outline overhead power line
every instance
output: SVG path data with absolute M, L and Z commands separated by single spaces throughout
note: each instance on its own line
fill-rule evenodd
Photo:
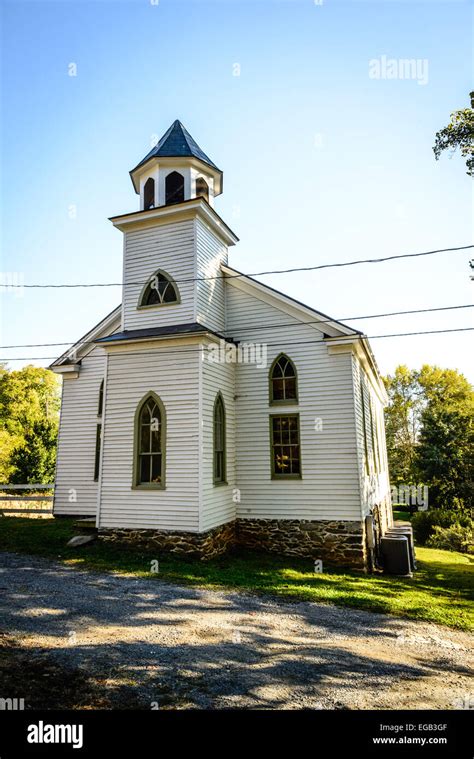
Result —
M 357 339 L 368 339 L 372 340 L 377 339 L 401 337 L 434 334 L 455 333 L 469 331 L 474 331 L 474 327 L 459 328 L 436 330 L 420 331 L 379 335 L 363 335 L 357 334 L 336 336 L 323 339 L 315 340 L 296 341 L 283 339 L 276 343 L 271 343 L 263 342 L 260 344 L 270 347 L 280 346 L 289 343 L 293 346 L 302 345 L 318 344 L 322 342 L 328 343 L 331 340 L 336 340 L 340 343 Z M 135 356 L 152 355 L 156 356 L 181 354 L 188 353 L 198 353 L 202 348 L 187 349 L 177 348 L 170 350 L 148 351 L 122 351 L 115 355 L 126 356 Z M 0 361 L 17 361 L 46 360 L 54 360 L 58 358 L 57 356 L 30 356 L 26 357 L 0 357 Z M 195 334 L 190 334 L 189 336 L 200 336 Z M 167 336 L 166 337 L 171 338 L 174 336 Z
M 459 251 L 473 248 L 474 244 L 464 246 L 439 249 L 417 253 L 401 254 L 371 259 L 365 259 L 303 267 L 296 267 L 285 269 L 263 271 L 251 273 L 239 273 L 231 275 L 220 274 L 215 276 L 186 278 L 174 280 L 177 284 L 220 279 L 229 279 L 245 277 L 251 277 L 286 273 L 303 272 L 367 264 L 380 263 L 388 261 L 434 255 L 439 253 Z M 49 289 L 72 288 L 112 287 L 131 286 L 144 286 L 150 282 L 150 277 L 147 281 L 133 282 L 98 283 L 46 284 L 0 284 L 0 287 L 10 288 Z
M 271 329 L 275 329 L 291 327 L 298 327 L 302 325 L 317 325 L 348 322 L 349 321 L 364 320 L 397 316 L 445 311 L 474 308 L 474 304 L 466 304 L 451 306 L 427 308 L 377 314 L 340 318 L 330 318 L 318 320 L 300 321 L 286 322 L 284 323 L 241 325 L 233 329 L 222 330 L 218 331 L 224 334 L 231 334 L 237 332 L 246 332 L 252 330 Z M 68 341 L 34 344 L 0 345 L 0 349 L 13 349 L 35 347 L 59 347 L 67 345 L 76 346 L 82 346 L 96 343 L 94 341 Z

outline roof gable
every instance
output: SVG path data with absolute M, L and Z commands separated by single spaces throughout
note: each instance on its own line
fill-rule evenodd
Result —
M 359 331 L 351 328 L 323 313 L 318 311 L 283 293 L 246 275 L 231 267 L 223 265 L 222 270 L 227 277 L 228 284 L 253 290 L 254 295 L 263 299 L 297 319 L 303 324 L 307 324 L 331 337 L 346 336 L 357 336 L 363 334 Z
M 57 367 L 76 362 L 81 360 L 93 350 L 96 346 L 94 341 L 101 337 L 111 334 L 120 327 L 121 321 L 121 316 L 122 306 L 121 304 L 111 312 L 73 345 L 48 367 L 53 370 Z

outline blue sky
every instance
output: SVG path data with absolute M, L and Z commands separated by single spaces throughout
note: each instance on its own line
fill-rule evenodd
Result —
M 1 130 L 2 197 L 1 272 L 16 272 L 28 283 L 121 282 L 122 240 L 107 218 L 139 207 L 127 172 L 148 152 L 154 136 L 160 136 L 177 117 L 224 173 L 224 191 L 215 208 L 242 240 L 231 252 L 230 263 L 246 273 L 466 245 L 472 242 L 472 184 L 458 155 L 435 162 L 432 150 L 435 135 L 456 108 L 467 107 L 472 83 L 472 5 L 467 2 L 352 2 L 300 0 L 224 1 L 174 0 L 26 2 L 2 0 L 2 107 Z M 337 318 L 473 302 L 468 263 L 472 250 L 398 262 L 266 277 L 261 280 Z M 121 301 L 120 288 L 0 292 L 2 345 L 75 341 Z M 371 344 L 384 374 L 401 362 L 416 367 L 426 362 L 459 369 L 474 380 L 472 333 L 379 339 Z M 473 326 L 472 309 L 455 312 L 350 322 L 370 335 Z M 370 60 L 417 59 L 426 76 L 409 79 L 370 78 Z M 63 351 L 55 348 L 27 348 L 0 351 L 0 356 L 54 356 Z M 69 76 L 70 64 L 76 64 L 77 76 Z M 47 366 L 48 359 L 32 361 Z

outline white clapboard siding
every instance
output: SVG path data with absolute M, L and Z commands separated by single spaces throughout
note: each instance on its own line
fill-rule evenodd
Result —
M 201 530 L 206 530 L 235 519 L 236 513 L 236 505 L 233 500 L 233 490 L 235 486 L 235 416 L 234 405 L 235 383 L 235 364 L 217 363 L 210 362 L 207 358 L 206 348 L 204 348 L 202 367 L 202 417 L 201 486 L 202 490 L 201 505 Z M 213 416 L 215 400 L 220 391 L 224 401 L 226 417 L 226 474 L 227 484 L 215 485 L 213 475 Z
M 133 355 L 111 353 L 108 358 L 104 429 L 104 446 L 99 514 L 99 526 L 103 528 L 123 527 L 199 531 L 199 387 L 200 355 L 198 346 L 188 344 L 178 347 L 163 343 L 161 348 L 137 350 Z M 134 422 L 137 406 L 150 390 L 160 397 L 166 412 L 166 489 L 149 491 L 132 488 L 133 479 Z
M 105 374 L 105 352 L 101 347 L 95 347 L 82 361 L 79 376 L 74 379 L 63 379 L 61 414 L 57 450 L 56 481 L 54 504 L 54 514 L 90 515 L 95 516 L 97 500 L 97 483 L 94 479 L 98 403 L 100 386 Z M 77 501 L 71 500 L 75 494 Z
M 374 504 L 384 507 L 389 511 L 389 478 L 384 419 L 383 406 L 372 385 L 371 379 L 362 367 L 358 358 L 353 355 L 353 374 L 359 470 L 362 506 L 363 515 L 370 513 Z M 372 422 L 374 426 L 373 435 L 371 428 Z
M 123 326 L 125 330 L 188 323 L 194 322 L 195 302 L 195 232 L 193 219 L 145 229 L 127 232 L 125 236 L 124 251 Z M 158 269 L 162 269 L 176 281 L 180 296 L 180 303 L 154 307 L 149 309 L 137 309 L 143 288 L 143 284 L 132 284 L 147 282 Z
M 231 281 L 226 281 L 227 333 L 240 341 L 279 345 L 269 345 L 266 365 L 263 369 L 251 364 L 238 364 L 236 368 L 236 456 L 237 486 L 241 492 L 241 501 L 237 506 L 237 515 L 244 518 L 361 520 L 360 491 L 352 377 L 351 353 L 329 355 L 326 344 L 322 342 L 322 333 L 290 316 L 282 310 L 244 291 Z M 300 414 L 300 428 L 302 471 L 302 480 L 271 480 L 269 414 L 286 411 Z M 285 352 L 295 364 L 298 376 L 299 405 L 269 406 L 268 370 L 273 360 L 280 352 Z M 273 325 L 278 323 L 295 325 L 276 329 L 271 327 L 255 329 L 258 325 Z M 323 429 L 318 431 L 318 419 L 322 420 Z
M 213 233 L 211 229 L 197 217 L 195 221 L 196 227 L 197 301 L 197 316 L 196 320 L 213 330 L 219 332 L 225 328 L 225 288 L 221 270 L 221 264 L 227 264 L 227 249 L 223 242 Z

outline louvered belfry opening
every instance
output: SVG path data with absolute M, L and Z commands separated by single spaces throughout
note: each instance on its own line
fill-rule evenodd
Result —
M 178 172 L 174 171 L 165 178 L 165 204 L 168 205 L 183 202 L 184 200 L 184 176 Z
M 155 181 L 151 176 L 146 182 L 144 186 L 144 211 L 155 207 Z
M 196 181 L 196 197 L 201 197 L 205 198 L 205 200 L 209 202 L 209 186 L 205 180 L 200 176 Z

